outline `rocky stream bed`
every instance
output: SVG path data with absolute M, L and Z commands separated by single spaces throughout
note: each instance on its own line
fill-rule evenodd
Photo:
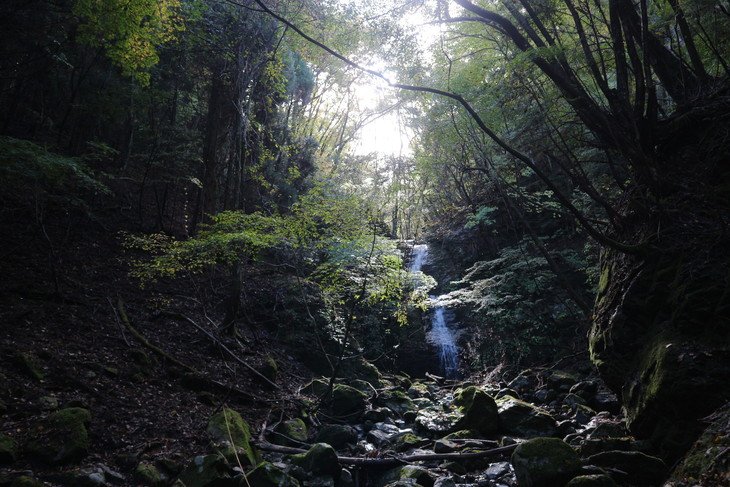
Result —
M 256 433 L 234 409 L 223 408 L 209 419 L 206 433 L 211 441 L 193 458 L 147 458 L 141 453 L 134 461 L 133 473 L 120 473 L 102 465 L 89 465 L 84 461 L 89 448 L 86 430 L 94 415 L 80 403 L 51 413 L 38 420 L 21 445 L 7 435 L 0 437 L 0 464 L 10 465 L 21 456 L 31 456 L 60 467 L 57 474 L 42 479 L 52 484 L 81 486 L 130 485 L 193 487 L 234 486 L 277 487 L 421 486 L 425 487 L 476 486 L 488 487 L 527 486 L 660 486 L 668 474 L 667 464 L 651 454 L 650 444 L 630 437 L 619 414 L 619 403 L 597 378 L 581 379 L 565 371 L 534 368 L 505 383 L 469 383 L 449 381 L 436 377 L 416 381 L 403 376 L 393 376 L 373 382 L 355 380 L 338 382 L 320 408 L 320 398 L 328 392 L 328 382 L 319 378 L 302 387 L 299 413 L 270 418 Z M 2 483 L 15 487 L 45 485 L 28 476 L 16 475 Z

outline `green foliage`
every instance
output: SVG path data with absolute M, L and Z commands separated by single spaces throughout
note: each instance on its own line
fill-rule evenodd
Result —
M 54 197 L 74 203 L 80 203 L 81 192 L 86 191 L 104 193 L 108 192 L 108 188 L 98 180 L 89 168 L 78 158 L 70 158 L 51 152 L 31 141 L 4 136 L 0 136 L 0 187 L 2 191 L 21 199 L 45 197 Z
M 502 361 L 517 363 L 524 361 L 550 361 L 560 350 L 571 346 L 576 328 L 581 326 L 581 315 L 565 293 L 543 257 L 537 255 L 530 245 L 523 243 L 517 246 L 503 249 L 495 260 L 476 262 L 461 280 L 451 283 L 456 289 L 448 294 L 445 301 L 450 306 L 460 307 L 466 311 L 467 320 L 475 331 L 471 339 L 475 361 L 492 364 Z M 571 273 L 571 260 L 574 265 L 583 260 L 571 250 L 564 250 L 559 254 L 566 266 L 565 273 Z
M 80 39 L 91 46 L 105 48 L 107 56 L 117 65 L 122 68 L 124 74 L 135 77 L 142 85 L 148 85 L 150 81 L 148 70 L 159 61 L 158 49 L 160 45 L 172 40 L 183 27 L 182 19 L 178 16 L 181 5 L 179 0 L 76 0 L 73 9 L 74 14 L 85 20 L 79 27 Z

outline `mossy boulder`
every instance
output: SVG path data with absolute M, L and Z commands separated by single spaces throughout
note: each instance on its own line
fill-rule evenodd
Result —
M 250 428 L 247 422 L 243 419 L 239 413 L 229 408 L 226 408 L 209 419 L 207 430 L 216 442 L 222 453 L 229 461 L 236 462 L 240 461 L 244 465 L 254 465 L 258 464 L 260 460 L 258 452 L 251 444 L 251 437 Z
M 520 444 L 512 454 L 511 461 L 520 487 L 562 487 L 577 474 L 581 466 L 580 458 L 570 445 L 557 438 L 533 438 Z
M 9 436 L 4 434 L 0 434 L 0 465 L 6 465 L 14 463 L 17 459 L 19 452 L 19 446 L 16 440 Z
M 625 478 L 621 479 L 637 486 L 652 486 L 661 484 L 668 474 L 667 466 L 661 459 L 647 455 L 641 452 L 635 451 L 606 451 L 588 457 L 587 462 L 593 465 L 615 469 L 621 472 L 625 473 Z
M 272 442 L 276 444 L 288 446 L 299 446 L 301 443 L 306 442 L 308 435 L 307 426 L 301 418 L 295 418 L 281 422 L 275 429 L 272 438 Z
M 274 383 L 276 382 L 278 375 L 278 365 L 273 357 L 266 355 L 262 364 L 259 371 L 265 378 Z
M 384 391 L 378 396 L 377 403 L 389 409 L 399 415 L 402 415 L 409 411 L 415 410 L 415 405 L 410 397 L 402 391 L 398 390 L 387 390 L 389 391 Z
M 415 448 L 419 448 L 431 442 L 426 439 L 420 437 L 412 433 L 406 433 L 394 439 L 393 444 L 397 452 L 403 452 Z
M 330 445 L 337 450 L 347 447 L 348 444 L 357 442 L 357 432 L 352 426 L 337 424 L 323 424 L 313 439 L 318 443 L 325 443 Z
M 353 420 L 357 420 L 361 414 L 365 411 L 367 404 L 367 396 L 363 393 L 355 388 L 344 384 L 336 384 L 332 390 L 331 403 L 331 409 L 334 416 Z
M 54 412 L 44 419 L 39 421 L 30 429 L 28 441 L 25 446 L 25 451 L 29 454 L 35 456 L 51 464 L 58 465 L 64 465 L 77 462 L 87 455 L 89 451 L 89 444 L 87 427 L 91 421 L 91 415 L 88 410 L 77 407 L 73 407 Z
M 457 390 L 454 396 L 454 403 L 463 415 L 463 418 L 457 423 L 456 428 L 461 429 L 473 429 L 478 431 L 484 435 L 489 435 L 497 432 L 499 425 L 498 407 L 494 399 L 484 391 L 475 386 L 470 386 L 463 389 Z
M 263 462 L 246 475 L 246 482 L 240 485 L 249 485 L 252 487 L 299 487 L 299 482 L 288 474 L 283 470 L 272 464 L 267 462 Z
M 328 382 L 323 379 L 315 379 L 303 386 L 300 391 L 301 393 L 320 397 L 326 393 L 328 389 Z
M 339 479 L 341 469 L 336 452 L 330 445 L 323 443 L 318 443 L 314 445 L 305 453 L 292 456 L 292 463 L 297 466 L 303 468 L 309 475 L 328 475 L 335 479 Z
M 401 481 L 401 483 L 395 485 L 413 485 L 413 482 L 424 487 L 432 487 L 434 484 L 434 480 L 427 470 L 423 467 L 412 465 L 407 465 L 389 470 L 382 476 L 378 483 L 379 486 L 392 485 Z
M 196 456 L 187 466 L 180 475 L 176 484 L 179 483 L 186 487 L 207 487 L 229 485 L 231 477 L 231 470 L 227 461 L 219 455 L 205 455 L 203 456 Z M 237 485 L 231 482 L 230 485 Z
M 134 471 L 133 478 L 137 484 L 149 487 L 159 487 L 165 484 L 167 480 L 167 476 L 162 473 L 156 466 L 149 463 L 139 463 Z
M 565 487 L 619 487 L 610 476 L 603 474 L 596 474 L 594 475 L 582 475 L 575 477 L 568 482 Z
M 509 396 L 505 396 L 497 400 L 500 431 L 509 434 L 525 438 L 554 436 L 558 433 L 557 423 L 553 417 L 545 411 L 529 403 Z
M 42 380 L 45 376 L 45 373 L 34 357 L 27 353 L 17 353 L 14 358 L 16 364 L 22 373 L 27 377 L 33 380 L 38 381 Z

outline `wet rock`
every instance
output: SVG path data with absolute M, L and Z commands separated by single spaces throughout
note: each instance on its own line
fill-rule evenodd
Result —
M 0 434 L 0 465 L 8 465 L 14 463 L 17 459 L 19 452 L 19 446 L 16 440 L 9 436 L 4 434 Z
M 321 426 L 314 438 L 314 441 L 318 443 L 325 443 L 330 445 L 337 450 L 345 448 L 351 443 L 355 443 L 357 440 L 357 432 L 352 426 L 335 424 L 326 424 Z
M 485 435 L 489 435 L 497 432 L 499 425 L 498 407 L 494 399 L 476 386 L 472 386 L 456 391 L 453 402 L 459 409 L 463 416 L 458 422 L 456 427 L 460 429 L 474 429 Z
M 308 474 L 316 476 L 319 475 L 328 475 L 335 479 L 339 479 L 341 468 L 335 451 L 330 445 L 323 443 L 318 443 L 314 445 L 305 453 L 292 456 L 292 463 L 304 469 Z
M 625 425 L 621 423 L 612 421 L 604 421 L 597 424 L 597 426 L 589 433 L 588 438 L 592 439 L 609 438 L 621 438 L 627 436 Z
M 223 485 L 234 485 L 230 475 L 230 468 L 224 458 L 218 455 L 196 456 L 180 475 L 176 484 L 181 483 L 186 487 L 209 487 Z
M 81 408 L 68 408 L 53 413 L 33 426 L 29 434 L 29 439 L 25 447 L 26 452 L 52 464 L 63 465 L 77 462 L 87 455 L 89 448 L 87 427 L 91 421 L 91 415 L 88 410 Z
M 434 399 L 427 385 L 421 382 L 413 382 L 406 392 L 406 393 L 411 399 L 421 398 Z
M 617 487 L 617 485 L 610 476 L 603 474 L 598 474 L 594 475 L 581 475 L 570 480 L 565 487 Z
M 556 436 L 557 432 L 557 423 L 551 415 L 537 407 L 529 403 L 507 396 L 498 400 L 498 411 L 500 431 L 523 438 Z
M 442 406 L 435 406 L 419 410 L 415 421 L 417 426 L 429 434 L 436 436 L 441 436 L 458 430 L 457 424 L 463 419 L 463 414 L 455 409 L 451 408 L 444 409 Z
M 308 436 L 306 424 L 304 422 L 301 418 L 294 418 L 281 422 L 275 429 L 272 438 L 272 442 L 276 444 L 288 446 L 298 446 L 302 443 L 306 442 Z
M 232 462 L 236 462 L 240 461 L 243 465 L 255 465 L 260 461 L 258 452 L 254 448 L 251 443 L 251 437 L 250 428 L 247 422 L 243 419 L 239 413 L 229 408 L 224 408 L 221 412 L 210 418 L 208 423 L 207 430 L 219 447 L 225 458 Z
M 564 441 L 554 438 L 534 438 L 519 445 L 512 454 L 511 461 L 520 487 L 563 487 L 568 480 L 575 476 L 581 466 L 581 462 L 576 452 Z
M 272 464 L 267 462 L 263 462 L 246 475 L 246 482 L 240 485 L 249 485 L 253 487 L 299 487 L 299 482 L 294 478 L 289 475 L 283 470 Z
M 499 462 L 491 464 L 484 473 L 486 478 L 492 480 L 500 478 L 506 476 L 512 472 L 512 468 L 510 462 Z
M 459 450 L 459 444 L 449 440 L 445 439 L 438 439 L 434 444 L 434 453 L 451 453 Z
M 638 485 L 659 485 L 666 477 L 668 473 L 667 467 L 661 459 L 647 455 L 643 453 L 635 451 L 606 451 L 588 457 L 587 462 L 596 466 L 611 468 L 617 470 L 626 474 L 623 480 L 629 481 L 633 484 Z

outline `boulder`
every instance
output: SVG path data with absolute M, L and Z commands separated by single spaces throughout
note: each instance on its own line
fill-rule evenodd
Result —
M 335 451 L 330 445 L 323 443 L 318 443 L 314 445 L 305 453 L 292 456 L 292 463 L 302 468 L 309 474 L 314 476 L 321 475 L 328 475 L 335 479 L 339 479 L 341 468 Z
M 260 461 L 259 454 L 251 444 L 251 437 L 250 428 L 247 422 L 243 419 L 239 413 L 229 408 L 225 408 L 220 412 L 209 419 L 207 430 L 219 447 L 225 458 L 234 463 L 241 462 L 244 466 L 249 465 L 255 465 Z
M 229 485 L 236 485 L 230 475 L 231 471 L 228 464 L 224 458 L 219 455 L 207 455 L 203 456 L 196 456 L 183 471 L 175 484 L 181 483 L 186 487 L 207 487 Z
M 298 446 L 302 443 L 306 442 L 308 436 L 306 424 L 304 422 L 301 418 L 294 418 L 289 420 L 281 422 L 275 429 L 272 438 L 273 443 L 286 446 Z
M 289 475 L 283 470 L 272 464 L 267 462 L 263 462 L 246 475 L 246 482 L 240 485 L 249 485 L 253 487 L 299 487 L 299 482 L 294 478 Z
M 278 366 L 274 358 L 269 355 L 266 355 L 262 364 L 259 371 L 265 378 L 274 383 L 276 383 L 277 378 L 278 374 Z M 270 385 L 267 382 L 266 385 Z
M 0 434 L 0 465 L 8 465 L 14 463 L 17 459 L 19 451 L 19 446 L 16 440 L 9 436 L 4 434 Z
M 476 386 L 470 386 L 456 391 L 454 398 L 454 403 L 459 409 L 463 416 L 458 422 L 456 426 L 459 429 L 474 429 L 485 435 L 489 435 L 497 432 L 499 425 L 498 407 L 494 399 Z
M 134 475 L 133 476 L 136 484 L 151 487 L 160 487 L 166 484 L 168 479 L 156 466 L 149 463 L 143 463 L 138 464 L 134 471 Z
M 502 432 L 524 438 L 556 436 L 558 430 L 556 421 L 550 414 L 535 406 L 527 402 L 508 396 L 498 399 L 498 405 L 499 427 Z
M 408 411 L 414 410 L 415 406 L 411 398 L 404 392 L 397 390 L 389 390 L 381 393 L 378 397 L 377 403 L 389 409 L 399 415 L 402 415 Z
M 599 453 L 588 457 L 587 462 L 598 467 L 610 467 L 626 474 L 622 480 L 629 481 L 632 485 L 647 486 L 652 486 L 661 484 L 668 474 L 667 466 L 661 459 L 647 455 L 637 451 L 608 451 Z
M 549 387 L 557 391 L 564 392 L 568 392 L 578 381 L 577 376 L 565 371 L 555 370 L 550 372 L 546 379 Z
M 433 487 L 434 480 L 426 469 L 422 467 L 413 465 L 407 465 L 389 470 L 383 475 L 378 483 L 379 486 L 392 485 L 408 485 L 413 486 L 414 484 L 426 487 Z
M 367 396 L 356 388 L 342 384 L 336 384 L 332 391 L 331 404 L 332 414 L 337 417 L 355 420 L 366 410 L 367 402 Z
M 418 428 L 429 434 L 436 436 L 441 436 L 459 430 L 457 426 L 462 419 L 464 415 L 455 408 L 445 408 L 437 405 L 419 410 L 417 414 L 415 422 Z
M 426 439 L 420 437 L 412 433 L 405 433 L 405 434 L 398 436 L 393 442 L 396 451 L 401 452 L 416 448 L 419 448 L 431 442 Z
M 87 409 L 72 407 L 55 412 L 37 423 L 30 429 L 28 441 L 25 446 L 26 452 L 54 465 L 64 465 L 77 462 L 88 454 L 89 448 L 87 427 L 91 421 L 91 415 Z
M 318 443 L 325 443 L 330 445 L 337 450 L 345 448 L 351 443 L 355 443 L 357 440 L 357 432 L 352 426 L 336 424 L 323 424 L 320 428 L 314 438 L 314 441 Z
M 575 477 L 568 482 L 565 487 L 618 487 L 617 485 L 610 476 L 603 474 L 596 474 L 594 475 L 582 475 Z
M 533 438 L 519 445 L 512 454 L 511 461 L 520 487 L 562 487 L 577 474 L 581 466 L 581 462 L 576 452 L 565 442 L 556 438 Z

